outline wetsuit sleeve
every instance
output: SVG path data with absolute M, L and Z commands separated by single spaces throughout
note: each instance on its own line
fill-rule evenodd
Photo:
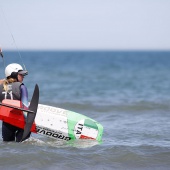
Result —
M 24 109 L 28 109 L 29 105 L 28 98 L 28 92 L 26 87 L 23 83 L 20 88 L 21 88 L 21 101 Z

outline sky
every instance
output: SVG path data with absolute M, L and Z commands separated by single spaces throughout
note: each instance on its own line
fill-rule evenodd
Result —
M 17 0 L 13 1 L 9 0 L 0 0 L 0 46 L 2 49 L 37 50 L 170 50 L 170 0 L 47 0 Z

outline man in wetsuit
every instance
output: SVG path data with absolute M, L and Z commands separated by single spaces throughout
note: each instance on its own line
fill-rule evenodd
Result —
M 5 74 L 6 78 L 0 85 L 0 101 L 1 103 L 3 99 L 8 99 L 19 100 L 22 102 L 22 106 L 24 109 L 28 109 L 29 104 L 28 101 L 28 94 L 26 86 L 22 83 L 24 78 L 28 73 L 26 70 L 23 70 L 22 66 L 16 63 L 11 63 L 13 64 L 9 64 L 5 69 Z M 5 122 L 2 122 L 2 135 L 3 141 L 13 141 L 20 142 L 22 139 L 23 134 L 24 130 L 12 125 Z M 30 134 L 29 134 L 27 138 L 31 137 L 30 136 Z M 26 113 L 24 113 L 25 118 L 26 117 Z

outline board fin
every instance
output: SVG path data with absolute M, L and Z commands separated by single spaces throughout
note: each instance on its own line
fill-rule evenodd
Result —
M 33 115 L 32 112 L 28 112 L 27 114 L 26 123 L 24 129 L 24 131 L 21 142 L 27 139 L 27 137 L 29 134 L 35 118 L 37 111 L 39 100 L 39 88 L 37 84 L 36 83 L 33 95 L 30 103 L 29 110 L 33 111 L 34 113 Z

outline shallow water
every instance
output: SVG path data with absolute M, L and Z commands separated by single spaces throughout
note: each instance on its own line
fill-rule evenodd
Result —
M 135 169 L 144 170 L 168 170 L 170 167 L 170 113 L 169 115 L 170 107 L 170 97 L 169 93 L 170 89 L 170 52 L 21 52 L 23 60 L 30 74 L 25 79 L 25 83 L 28 88 L 30 99 L 35 85 L 38 82 L 40 89 L 40 103 L 59 107 L 80 113 L 90 117 L 101 123 L 104 128 L 103 139 L 101 143 L 91 140 L 77 140 L 69 142 L 63 142 L 44 137 L 40 135 L 33 134 L 29 140 L 22 143 L 12 143 L 14 142 L 5 143 L 0 140 L 0 169 L 43 169 L 91 169 L 95 168 L 100 170 L 105 169 L 131 170 Z M 4 52 L 6 63 L 21 61 L 15 52 Z

